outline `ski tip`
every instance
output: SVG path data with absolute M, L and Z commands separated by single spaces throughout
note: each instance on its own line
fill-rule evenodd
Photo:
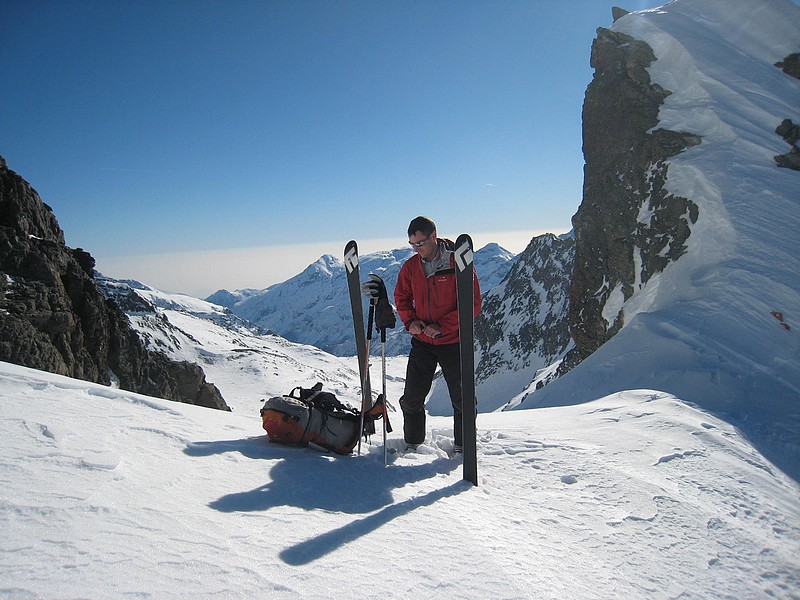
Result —
M 358 266 L 358 251 L 357 244 L 353 239 L 345 245 L 344 252 L 344 260 L 347 271 L 349 277 L 351 273 L 355 272 Z
M 454 253 L 455 257 L 455 261 L 458 273 L 463 273 L 468 269 L 472 270 L 474 263 L 473 245 L 471 238 L 468 234 L 460 234 L 455 243 L 455 249 Z
M 473 244 L 470 234 L 462 233 L 457 238 L 455 243 L 456 247 L 461 246 L 464 242 L 468 243 L 471 248 Z

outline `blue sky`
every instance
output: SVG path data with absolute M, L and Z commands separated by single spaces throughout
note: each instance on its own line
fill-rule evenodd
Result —
M 463 0 L 187 1 L 0 0 L 0 55 L 4 66 L 0 94 L 0 154 L 53 208 L 71 246 L 89 250 L 107 275 L 138 278 L 161 289 L 204 295 L 222 287 L 264 287 L 293 275 L 324 252 L 339 255 L 347 239 L 364 240 L 362 251 L 403 246 L 408 222 L 419 213 L 434 217 L 443 236 L 472 232 L 477 245 L 493 240 L 518 253 L 537 231 L 566 231 L 582 197 L 581 106 L 592 72 L 588 61 L 596 27 L 611 25 L 611 3 L 595 0 Z M 662 2 L 639 0 L 622 4 L 629 10 L 652 8 Z

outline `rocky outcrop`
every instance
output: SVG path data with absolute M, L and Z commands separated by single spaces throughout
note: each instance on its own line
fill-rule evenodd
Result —
M 779 167 L 792 169 L 800 171 L 800 125 L 796 124 L 790 119 L 785 119 L 776 128 L 775 132 L 783 138 L 787 143 L 791 145 L 791 149 L 785 153 L 774 157 L 775 162 Z M 800 80 L 800 53 L 792 53 L 781 61 L 775 63 L 775 66 L 782 70 L 785 74 Z
M 94 259 L 85 250 L 68 248 L 62 231 L 53 212 L 26 181 L 7 167 L 5 160 L 0 157 L 0 359 L 33 368 L 106 385 L 117 383 L 123 389 L 172 400 L 225 410 L 229 410 L 218 389 L 206 380 L 202 369 L 195 364 L 171 361 L 166 356 L 148 351 L 144 348 L 122 312 L 113 301 L 107 301 L 99 291 L 94 278 Z
M 600 28 L 592 46 L 591 63 L 596 72 L 586 92 L 583 110 L 583 149 L 585 160 L 583 200 L 573 220 L 576 241 L 573 277 L 570 290 L 569 323 L 575 346 L 562 368 L 567 371 L 613 336 L 623 325 L 623 313 L 613 308 L 627 299 L 650 278 L 685 253 L 691 225 L 698 219 L 698 208 L 691 200 L 669 194 L 664 188 L 668 169 L 667 159 L 700 142 L 700 138 L 691 134 L 657 128 L 659 107 L 670 92 L 651 82 L 647 68 L 656 58 L 647 44 L 622 33 Z
M 787 153 L 775 156 L 774 160 L 779 167 L 787 168 L 800 171 L 800 125 L 794 123 L 789 119 L 784 119 L 775 131 L 779 135 L 789 144 L 793 147 Z
M 575 240 L 570 236 L 558 237 L 551 233 L 534 238 L 519 256 L 504 280 L 484 295 L 482 309 L 475 323 L 476 355 L 476 379 L 479 384 L 499 373 L 522 371 L 531 367 L 538 370 L 556 360 L 569 347 L 570 337 L 566 311 Z
M 792 53 L 782 60 L 776 63 L 775 66 L 781 69 L 785 73 L 797 79 L 800 79 L 800 53 Z

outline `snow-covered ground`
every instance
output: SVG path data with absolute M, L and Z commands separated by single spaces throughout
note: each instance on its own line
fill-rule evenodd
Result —
M 452 430 L 448 418 L 431 418 L 429 440 L 416 455 L 392 456 L 385 468 L 380 444 L 373 443 L 362 456 L 341 457 L 267 443 L 257 414 L 227 413 L 155 399 L 0 362 L 0 433 L 4 448 L 0 461 L 0 596 L 6 598 L 466 598 L 797 598 L 800 594 L 800 488 L 758 454 L 732 426 L 663 393 L 643 390 L 624 392 L 578 406 L 479 415 L 479 487 L 463 482 L 460 461 L 449 457 Z M 400 445 L 399 415 L 389 445 Z

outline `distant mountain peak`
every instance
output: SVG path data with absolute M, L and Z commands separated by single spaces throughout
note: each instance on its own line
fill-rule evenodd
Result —
M 292 278 L 261 291 L 240 291 L 230 292 L 223 290 L 209 296 L 207 300 L 226 306 L 239 316 L 295 342 L 310 344 L 337 355 L 355 355 L 349 298 L 344 264 L 340 258 L 326 253 Z M 400 268 L 415 252 L 407 247 L 373 252 L 359 257 L 361 274 L 364 279 L 370 273 L 379 274 L 385 281 L 391 298 Z M 491 289 L 504 278 L 516 257 L 495 243 L 476 251 L 476 268 L 483 290 Z M 408 352 L 410 338 L 401 327 L 389 332 L 387 351 L 390 355 Z

